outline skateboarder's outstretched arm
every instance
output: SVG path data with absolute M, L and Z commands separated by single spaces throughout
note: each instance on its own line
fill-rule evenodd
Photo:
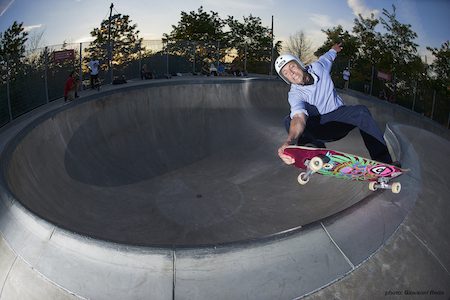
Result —
M 299 113 L 294 116 L 291 121 L 287 140 L 286 141 L 278 150 L 278 154 L 281 159 L 287 164 L 293 164 L 295 161 L 292 157 L 284 154 L 283 152 L 285 148 L 295 142 L 296 139 L 302 134 L 304 130 L 306 125 L 307 115 L 303 113 Z
M 336 43 L 338 44 L 334 44 L 331 49 L 320 57 L 319 58 L 317 62 L 321 64 L 327 71 L 328 72 L 330 72 L 334 60 L 335 60 L 337 53 L 339 53 L 343 48 L 342 43 Z M 335 50 L 333 51 L 330 50 Z

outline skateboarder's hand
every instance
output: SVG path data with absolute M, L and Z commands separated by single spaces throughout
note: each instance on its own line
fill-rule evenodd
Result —
M 290 165 L 296 162 L 295 161 L 291 156 L 284 154 L 284 149 L 290 144 L 286 143 L 285 142 L 278 150 L 278 154 L 281 159 L 287 164 Z
M 343 46 L 341 42 L 339 43 L 337 43 L 332 46 L 332 50 L 333 48 L 338 54 L 343 48 Z

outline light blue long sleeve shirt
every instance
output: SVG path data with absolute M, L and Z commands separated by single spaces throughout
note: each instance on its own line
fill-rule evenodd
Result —
M 335 110 L 344 104 L 342 99 L 337 93 L 330 75 L 332 64 L 337 54 L 336 50 L 331 49 L 324 54 L 315 62 L 307 66 L 307 72 L 311 74 L 314 79 L 314 84 L 304 86 L 295 84 L 291 84 L 290 90 L 287 97 L 291 107 L 290 115 L 292 119 L 296 114 L 304 113 L 308 116 L 321 115 L 328 113 Z

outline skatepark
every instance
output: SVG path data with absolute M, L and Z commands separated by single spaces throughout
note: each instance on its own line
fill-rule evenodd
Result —
M 277 157 L 277 150 L 286 137 L 283 120 L 290 110 L 287 101 L 288 86 L 280 80 L 269 78 L 230 78 L 216 79 L 207 77 L 130 83 L 121 87 L 106 86 L 102 91 L 87 93 L 72 103 L 54 101 L 18 118 L 0 129 L 0 299 L 383 299 L 391 297 L 395 299 L 448 299 L 450 295 L 450 228 L 447 223 L 450 188 L 445 172 L 450 168 L 450 134 L 448 129 L 418 114 L 399 106 L 353 91 L 338 91 L 347 105 L 365 104 L 383 130 L 392 155 L 411 171 L 399 177 L 402 187 L 401 194 L 393 194 L 389 190 L 369 191 L 368 184 L 314 175 L 306 186 L 297 184 L 298 169 L 286 165 Z M 369 157 L 358 130 L 354 130 L 345 139 L 327 144 L 328 148 Z

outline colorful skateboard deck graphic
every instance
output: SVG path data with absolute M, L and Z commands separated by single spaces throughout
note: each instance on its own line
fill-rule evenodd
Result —
M 372 190 L 379 188 L 391 188 L 393 192 L 399 192 L 401 188 L 399 182 L 392 185 L 387 184 L 390 180 L 403 174 L 406 170 L 390 165 L 355 155 L 333 150 L 312 148 L 299 146 L 288 146 L 283 152 L 295 159 L 294 167 L 306 170 L 306 173 L 301 173 L 298 180 L 302 184 L 306 184 L 313 173 L 317 173 L 322 175 L 352 180 L 373 182 L 368 187 Z

